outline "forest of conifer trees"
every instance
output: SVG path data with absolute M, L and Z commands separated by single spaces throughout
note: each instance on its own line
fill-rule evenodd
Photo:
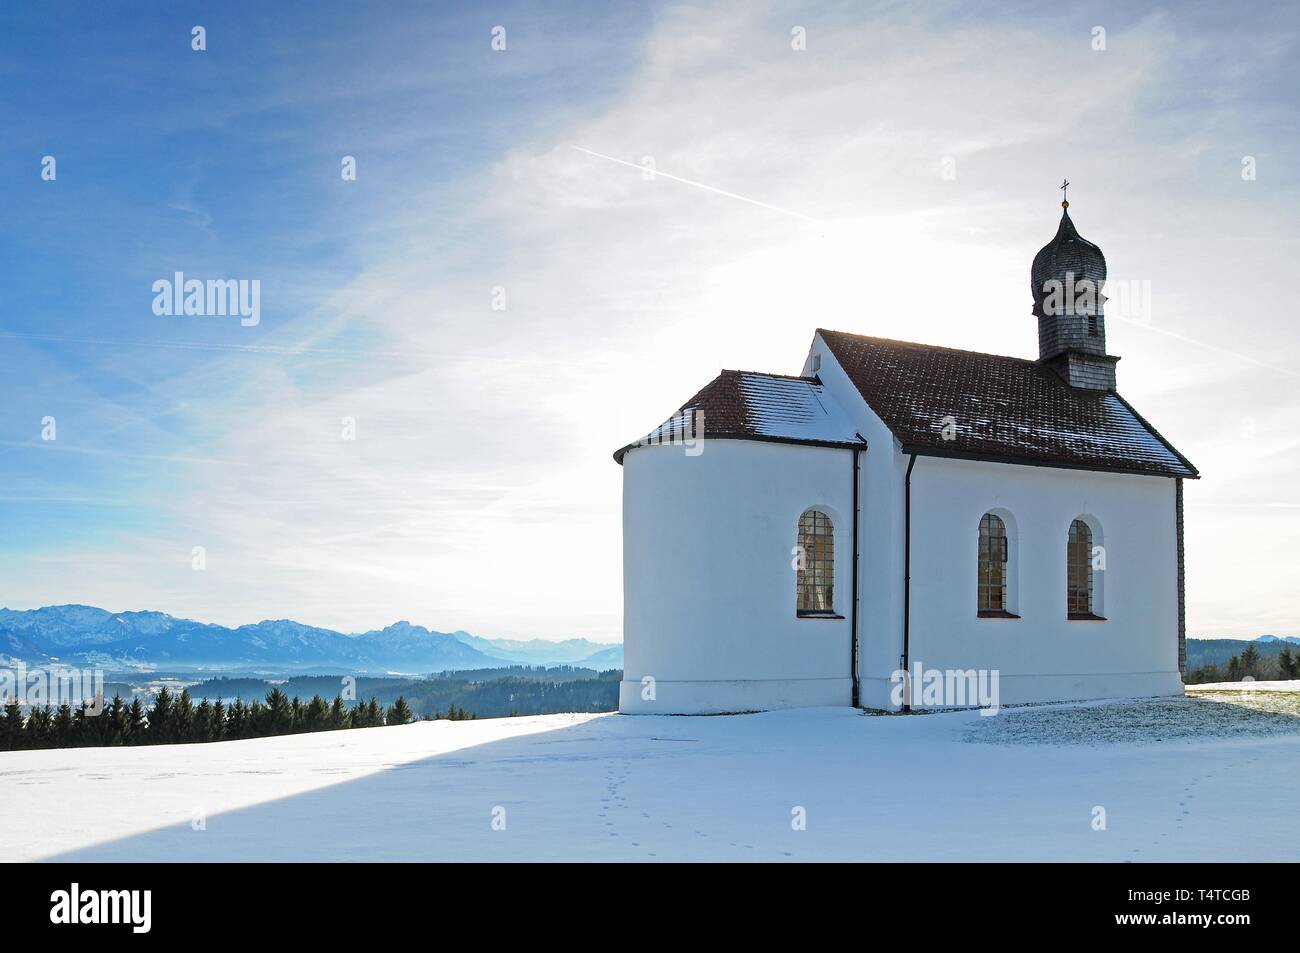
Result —
M 25 718 L 17 702 L 7 704 L 0 719 L 0 750 L 195 743 L 252 738 L 297 733 L 408 724 L 415 718 L 402 695 L 385 709 L 373 695 L 368 702 L 349 706 L 338 694 L 330 704 L 318 694 L 305 703 L 297 697 L 290 698 L 278 686 L 272 687 L 264 699 L 247 704 L 238 697 L 228 706 L 219 699 L 213 704 L 205 698 L 195 705 L 186 689 L 175 695 L 164 686 L 158 690 L 152 707 L 146 708 L 137 696 L 128 705 L 118 693 L 97 715 L 89 702 L 75 709 L 67 704 L 32 709 Z M 463 719 L 473 717 L 460 709 L 453 709 L 439 718 Z
M 1265 657 L 1252 643 L 1239 655 L 1234 654 L 1223 667 L 1212 662 L 1189 670 L 1184 680 L 1186 684 L 1198 684 L 1224 682 L 1237 682 L 1247 678 L 1257 681 L 1292 680 L 1300 679 L 1300 654 L 1293 653 L 1289 646 L 1282 646 L 1277 657 Z

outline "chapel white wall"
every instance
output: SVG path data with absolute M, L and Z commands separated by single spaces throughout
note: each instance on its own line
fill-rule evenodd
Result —
M 1183 690 L 1178 670 L 1174 482 L 1166 478 L 918 456 L 912 479 L 912 568 L 911 659 L 932 668 L 999 669 L 1003 703 L 1178 694 Z M 820 336 L 815 335 L 802 374 L 819 376 L 825 389 L 853 419 L 870 446 L 863 459 L 859 674 L 861 703 L 869 708 L 895 709 L 891 678 L 901 665 L 904 598 L 903 572 L 905 475 L 909 459 L 884 423 L 869 407 Z M 979 619 L 976 614 L 977 523 L 986 511 L 1008 510 L 1017 529 L 1017 620 Z M 1071 519 L 1086 514 L 1100 524 L 1109 562 L 1103 577 L 1106 623 L 1065 620 L 1065 543 Z
M 678 445 L 634 447 L 623 462 L 624 618 L 625 677 L 620 693 L 620 711 L 636 713 L 705 713 L 813 705 L 851 704 L 849 603 L 851 590 L 852 454 L 849 450 L 706 437 L 702 454 L 691 457 Z M 835 606 L 844 619 L 797 619 L 793 557 L 799 514 L 815 506 L 832 516 L 835 538 Z M 645 676 L 654 678 L 654 699 L 643 698 Z
M 912 478 L 912 568 L 911 661 L 935 669 L 996 669 L 1000 672 L 1002 703 L 1174 694 L 1183 690 L 1178 670 L 1174 482 L 1166 478 L 919 457 Z M 1018 619 L 977 618 L 978 523 L 984 512 L 1003 509 L 1013 515 L 1016 531 L 1012 571 L 1018 575 Z M 1081 515 L 1100 528 L 1106 568 L 1096 574 L 1104 590 L 1103 621 L 1069 621 L 1066 616 L 1066 544 L 1070 522 Z
M 861 584 L 859 652 L 860 702 L 865 707 L 881 709 L 890 707 L 890 675 L 899 667 L 902 651 L 903 594 L 902 559 L 904 542 L 903 493 L 906 458 L 899 454 L 897 441 L 881 419 L 870 409 L 819 334 L 815 335 L 802 372 L 805 376 L 818 375 L 826 391 L 838 402 L 869 444 L 862 458 L 861 525 Z

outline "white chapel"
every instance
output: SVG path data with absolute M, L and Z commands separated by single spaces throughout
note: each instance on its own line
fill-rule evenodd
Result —
M 1106 352 L 1104 254 L 1077 233 L 1065 203 L 1058 231 L 1032 262 L 1031 284 L 1040 358 L 1031 360 L 817 329 L 798 377 L 725 369 L 652 433 L 614 453 L 623 470 L 625 672 L 619 707 L 624 713 L 720 713 L 822 705 L 894 710 L 917 707 L 914 696 L 898 690 L 902 671 L 996 671 L 1002 704 L 1180 694 L 1185 658 L 1183 579 L 1183 481 L 1199 473 L 1116 389 L 1116 357 Z

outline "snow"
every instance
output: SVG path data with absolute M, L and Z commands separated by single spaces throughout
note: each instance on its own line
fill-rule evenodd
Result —
M 911 716 L 875 716 L 840 707 L 717 717 L 566 715 L 411 725 L 203 745 L 0 753 L 0 836 L 8 860 L 832 860 L 1295 860 L 1300 854 L 1300 813 L 1293 810 L 1300 777 L 1300 717 L 1291 731 L 1276 733 L 1270 713 L 1229 712 L 1238 725 L 1229 736 L 1197 732 L 1195 723 L 1238 706 L 1193 700 L 1022 708 L 983 718 L 973 711 Z M 1106 830 L 1093 830 L 1095 807 L 1105 808 Z M 504 809 L 505 828 L 492 829 L 495 809 Z M 806 813 L 806 830 L 792 827 L 800 808 Z
M 1004 712 L 1005 717 L 987 718 L 975 725 L 966 735 L 968 740 L 1000 744 L 1111 745 L 1117 743 L 1163 743 L 1182 739 L 1290 735 L 1300 732 L 1300 710 L 1270 705 L 1270 699 L 1245 699 L 1232 696 L 1233 704 L 1217 704 L 1218 698 L 1160 698 L 1129 702 L 1111 702 L 1081 705 L 1038 706 Z
M 1290 680 L 1288 681 L 1268 681 L 1205 683 L 1187 686 L 1186 691 L 1191 692 L 1217 692 L 1228 691 L 1236 693 L 1258 691 L 1266 691 L 1300 693 L 1300 680 Z
M 821 385 L 806 380 L 775 377 L 756 374 L 745 374 L 740 377 L 739 387 L 744 399 L 747 422 L 757 433 L 774 438 L 845 443 L 860 441 L 849 417 Z

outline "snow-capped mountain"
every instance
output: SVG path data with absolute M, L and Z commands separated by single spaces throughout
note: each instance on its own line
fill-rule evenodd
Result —
M 111 612 L 90 606 L 64 605 L 24 611 L 0 609 L 0 654 L 38 665 L 52 661 L 101 665 L 187 667 L 215 670 L 256 667 L 290 670 L 339 670 L 362 673 L 414 673 L 496 667 L 512 664 L 585 664 L 588 656 L 598 656 L 602 668 L 616 668 L 622 665 L 621 647 L 572 639 L 565 642 L 493 640 L 477 638 L 465 632 L 443 633 L 402 621 L 385 628 L 353 635 L 286 620 L 268 620 L 234 628 L 177 618 L 161 612 Z

